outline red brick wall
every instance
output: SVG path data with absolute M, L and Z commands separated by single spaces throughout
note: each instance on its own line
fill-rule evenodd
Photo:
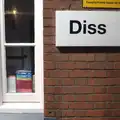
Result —
M 70 52 L 63 53 L 55 47 L 55 10 L 68 9 L 71 3 L 71 10 L 82 10 L 82 4 L 80 0 L 44 0 L 44 59 L 45 81 L 44 79 L 45 85 L 45 117 L 54 117 L 58 120 L 120 120 L 120 50 L 113 50 L 116 48 L 107 48 L 103 50 L 99 53 L 95 53 L 96 49 L 98 52 L 100 48 L 96 48 L 94 52 L 84 52 L 74 53 Z M 118 51 L 118 53 L 112 53 L 109 51 Z

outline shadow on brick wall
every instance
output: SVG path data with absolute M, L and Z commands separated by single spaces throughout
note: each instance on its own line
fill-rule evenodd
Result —
M 120 51 L 120 47 L 57 47 L 61 53 L 119 53 Z

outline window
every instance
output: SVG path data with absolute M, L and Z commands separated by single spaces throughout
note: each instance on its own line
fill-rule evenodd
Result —
M 0 61 L 1 70 L 0 71 L 0 77 L 1 75 L 0 83 L 1 87 L 0 88 L 0 93 L 1 97 L 0 98 L 1 104 L 10 103 L 40 103 L 40 108 L 43 109 L 43 56 L 43 1 L 41 0 L 0 0 L 0 52 L 1 56 Z

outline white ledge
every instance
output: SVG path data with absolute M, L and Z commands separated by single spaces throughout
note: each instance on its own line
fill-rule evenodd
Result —
M 3 103 L 0 107 L 0 113 L 44 113 L 44 112 L 43 108 L 42 108 L 40 103 Z

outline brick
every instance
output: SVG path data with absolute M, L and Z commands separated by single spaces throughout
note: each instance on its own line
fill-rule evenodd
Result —
M 106 104 L 106 108 L 109 109 L 120 109 L 120 102 L 110 102 Z
M 118 94 L 112 94 L 113 101 L 116 102 L 120 102 L 120 95 Z
M 47 45 L 44 45 L 45 49 L 44 47 L 44 52 L 47 53 L 59 53 L 59 50 L 52 45 L 51 46 Z
M 106 110 L 104 110 L 104 117 L 106 117 L 111 116 L 112 118 L 114 110 L 108 109 Z
M 55 61 L 62 61 L 60 62 L 64 61 L 68 61 L 69 57 L 69 55 L 67 54 L 56 54 L 55 57 Z
M 81 102 L 76 102 L 78 103 L 73 102 L 69 104 L 69 109 L 76 109 L 77 111 L 77 109 L 81 110 L 86 109 L 92 109 L 93 107 L 93 103 Z
M 110 70 L 116 68 L 114 66 L 114 62 L 105 62 L 105 69 L 106 69 Z
M 55 63 L 53 62 L 49 62 L 51 61 L 47 62 L 44 62 L 44 69 L 48 70 L 47 69 L 49 70 L 50 69 L 55 69 L 56 67 Z
M 120 117 L 120 110 L 115 110 L 112 112 L 112 116 L 114 117 L 118 116 L 116 117 Z
M 45 108 L 48 109 L 68 109 L 69 104 L 67 103 L 58 103 L 60 102 L 56 103 L 48 102 L 49 103 L 45 103 Z
M 85 86 L 76 87 L 78 86 L 75 87 L 75 86 L 72 87 L 62 87 L 63 89 L 63 93 L 66 93 L 64 94 L 69 93 L 67 94 L 72 93 L 73 94 L 74 93 L 78 93 L 76 94 L 81 93 L 93 93 L 94 88 L 93 87 Z
M 54 95 L 54 102 L 61 102 L 62 100 L 62 95 Z
M 112 94 L 94 94 L 96 95 L 91 95 L 87 96 L 87 101 L 92 102 L 102 102 L 113 101 L 113 97 Z
M 106 78 L 108 79 L 104 79 L 106 80 L 105 83 L 107 85 L 109 85 L 112 86 L 110 85 L 115 86 L 119 86 L 120 84 L 120 78 Z
M 51 70 L 53 71 L 49 70 L 48 73 L 49 71 L 49 77 L 56 78 L 68 77 L 69 71 L 65 70 Z
M 94 89 L 93 87 L 87 86 L 81 86 L 79 87 L 75 87 L 75 93 L 93 93 Z
M 72 54 L 69 58 L 69 60 L 76 61 L 80 61 L 78 62 L 84 61 L 82 62 L 87 61 L 94 61 L 94 54 L 84 54 L 80 53 L 82 54 L 78 53 L 80 54 Z
M 112 86 L 116 86 L 120 85 L 120 79 L 118 78 L 91 78 L 93 79 L 89 78 L 88 81 L 88 85 L 94 85 L 98 86 L 102 85 L 100 86 L 105 85 L 110 86 L 108 85 Z
M 78 117 L 85 116 L 85 111 L 78 110 L 80 111 L 76 110 L 78 111 L 72 110 L 65 110 L 67 111 L 62 111 L 62 116 L 67 117 L 75 117 L 75 116 L 77 117 L 80 116 Z
M 103 79 L 101 78 L 88 78 L 87 81 L 87 85 L 101 85 L 98 83 L 96 83 L 96 79 L 98 79 L 98 81 L 101 81 L 99 79 Z
M 89 110 L 86 112 L 86 116 L 93 117 L 100 117 L 105 116 L 105 111 L 103 110 Z
M 55 36 L 44 36 L 44 44 L 47 45 L 55 45 Z
M 88 54 L 73 54 L 69 56 L 69 60 L 74 61 L 80 61 L 78 62 L 82 61 L 86 61 L 87 55 Z
M 120 69 L 120 62 L 115 62 L 114 65 L 115 69 Z
M 44 8 L 49 8 L 50 9 L 50 8 L 56 8 L 57 3 L 55 2 L 55 0 L 49 1 L 48 0 L 45 1 L 45 0 L 44 1 L 43 3 L 44 3 Z M 55 5 L 56 4 L 56 5 Z
M 94 102 L 94 109 L 106 109 L 106 103 L 104 102 Z
M 45 101 L 50 102 L 54 101 L 54 96 L 49 94 L 45 94 L 44 97 Z
M 56 62 L 56 68 L 61 69 L 75 69 L 75 63 L 73 62 Z
M 95 59 L 95 54 L 91 53 L 88 53 L 87 56 L 87 61 L 94 61 Z
M 77 94 L 79 95 L 75 95 L 75 100 L 76 102 L 81 101 L 81 102 L 86 101 L 87 101 L 87 95 L 83 94 L 85 95 Z
M 108 54 L 107 55 L 107 60 L 110 61 L 118 61 L 119 63 L 120 59 L 120 54 L 118 53 L 110 53 Z
M 65 86 L 70 86 L 75 84 L 75 81 L 73 79 L 67 78 L 62 80 L 62 85 Z
M 74 94 L 76 90 L 75 87 L 62 87 L 63 89 L 63 93 L 66 94 Z
M 96 69 L 100 70 L 98 69 L 105 69 L 105 63 L 103 62 L 89 62 L 88 66 L 90 67 L 88 68 L 93 70 Z
M 90 71 L 86 70 L 74 70 L 70 72 L 69 75 L 71 77 L 88 77 L 90 73 Z
M 107 73 L 107 77 L 115 78 L 120 77 L 120 70 L 108 70 Z
M 46 103 L 47 102 L 61 102 L 62 100 L 62 96 L 60 95 L 47 94 L 46 93 L 44 98 Z
M 75 78 L 75 85 L 78 86 L 86 85 L 87 83 L 87 78 Z
M 111 94 L 116 93 L 120 93 L 120 87 L 108 87 L 107 92 L 108 93 L 113 93 Z
M 45 109 L 44 112 L 45 116 L 48 117 L 54 117 L 56 113 L 57 112 Z
M 44 87 L 44 92 L 47 93 L 54 93 L 54 88 L 52 87 Z
M 106 71 L 104 70 L 93 70 L 89 71 L 88 77 L 98 77 L 99 78 L 106 77 Z
M 54 61 L 52 62 L 58 61 L 62 61 L 60 62 L 64 61 L 68 61 L 69 55 L 67 54 L 59 54 L 55 53 L 51 54 L 52 53 L 47 53 L 45 54 L 44 55 L 44 60 L 47 61 Z
M 45 84 L 45 86 L 56 86 L 54 85 L 59 86 L 57 85 L 62 85 L 62 84 L 61 80 L 50 78 L 45 78 L 44 82 Z
M 57 111 L 56 109 L 56 118 L 59 119 L 62 117 L 62 110 L 58 109 Z
M 94 93 L 99 94 L 107 93 L 106 92 L 106 88 L 105 87 L 97 86 L 98 87 L 94 87 Z
M 47 71 L 48 70 L 44 70 L 44 76 L 45 78 L 49 77 L 49 75 Z
M 95 85 L 93 86 L 97 85 L 101 85 L 100 82 L 101 84 L 101 79 L 103 78 L 88 78 L 87 81 L 87 85 Z M 96 79 L 97 79 L 97 80 L 96 81 Z
M 70 10 L 71 9 L 70 4 L 72 7 L 72 4 L 76 1 L 72 0 L 74 1 L 70 0 L 72 1 L 62 1 L 60 2 L 61 6 L 59 5 L 60 6 L 56 9 L 61 10 Z
M 68 9 L 70 3 L 73 3 L 75 1 L 61 1 L 57 0 L 54 0 L 50 1 L 44 1 L 44 8 L 49 8 L 50 9 L 51 8 L 55 10 L 57 9 L 60 10 L 64 9 Z
M 44 19 L 43 23 L 44 25 L 44 27 L 55 27 L 55 19 L 51 18 L 48 18 Z
M 58 108 L 64 109 L 68 109 L 69 107 L 69 103 L 58 103 Z
M 74 68 L 77 69 L 88 69 L 89 67 L 87 62 L 75 62 Z
M 98 53 L 96 54 L 95 55 L 95 61 L 105 61 L 106 59 L 106 54 L 104 53 Z
M 45 27 L 44 30 L 44 36 L 51 36 L 55 35 L 55 27 Z
M 81 10 L 82 8 L 82 1 L 75 1 L 71 6 L 71 10 Z
M 50 94 L 56 94 L 54 95 L 58 94 L 62 94 L 63 92 L 62 93 L 63 89 L 61 87 L 57 87 L 49 86 L 45 86 L 44 89 L 45 87 L 44 92 Z
M 55 18 L 55 11 L 54 11 L 51 9 L 44 9 L 43 14 L 44 18 Z
M 64 95 L 63 97 L 63 101 L 66 102 L 76 101 L 75 100 L 75 99 L 74 95 Z
M 50 80 L 46 78 L 47 79 L 44 79 L 45 86 L 54 85 L 56 84 L 55 81 Z

